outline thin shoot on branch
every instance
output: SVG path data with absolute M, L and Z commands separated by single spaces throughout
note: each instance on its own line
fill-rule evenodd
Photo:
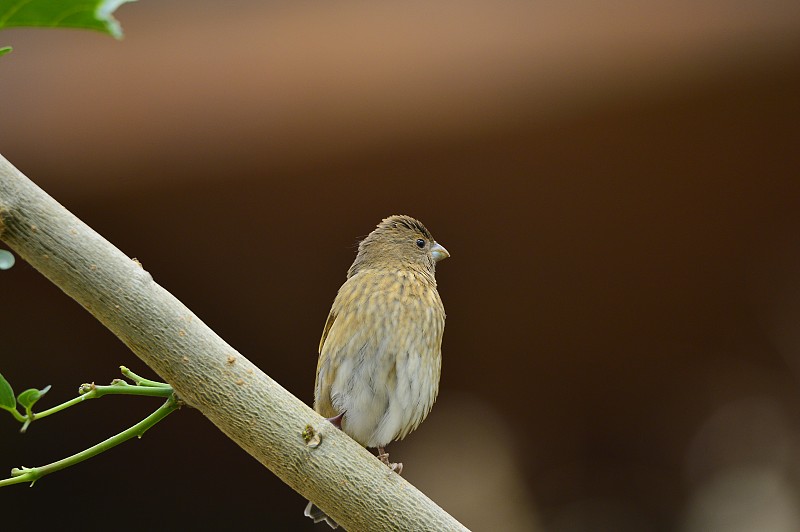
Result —
M 90 383 L 82 384 L 79 388 L 79 396 L 42 412 L 33 412 L 31 407 L 50 389 L 50 385 L 41 390 L 29 389 L 18 395 L 15 400 L 10 384 L 0 374 L 0 408 L 9 411 L 16 420 L 24 423 L 20 432 L 24 433 L 32 421 L 43 418 L 90 399 L 98 398 L 107 395 L 132 395 L 162 397 L 167 398 L 166 402 L 154 412 L 138 423 L 114 436 L 83 451 L 47 465 L 33 468 L 21 467 L 11 469 L 11 477 L 0 481 L 0 487 L 29 482 L 31 486 L 41 477 L 84 461 L 135 437 L 139 438 L 149 429 L 181 406 L 180 401 L 169 384 L 143 378 L 121 365 L 122 374 L 135 383 L 131 384 L 122 379 L 114 379 L 110 385 L 100 386 Z M 17 404 L 25 410 L 24 415 L 19 412 Z

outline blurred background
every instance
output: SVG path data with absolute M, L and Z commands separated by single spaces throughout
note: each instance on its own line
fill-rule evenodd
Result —
M 402 2 L 166 1 L 125 4 L 117 13 L 127 36 L 121 43 L 95 33 L 19 29 L 0 34 L 15 52 L 0 59 L 0 153 L 82 219 L 133 258 L 231 344 L 301 399 L 311 404 L 318 341 L 328 309 L 362 238 L 386 215 L 404 213 L 420 218 L 453 255 L 436 270 L 447 313 L 441 397 L 426 422 L 405 441 L 390 446 L 392 458 L 405 463 L 404 476 L 473 530 L 607 531 L 794 531 L 800 529 L 800 5 L 796 0 L 670 2 Z M 197 412 L 186 408 L 136 441 L 28 487 L 3 489 L 4 522 L 69 529 L 113 522 L 116 529 L 207 529 L 326 530 L 301 516 L 305 500 L 237 447 Z M 113 335 L 21 260 L 0 276 L 0 370 L 17 390 L 53 384 L 44 406 L 70 399 L 83 381 L 110 382 L 120 364 L 154 377 Z M 81 450 L 141 419 L 160 403 L 143 398 L 109 397 L 36 423 L 22 436 L 11 416 L 0 416 L 0 470 L 44 464 Z

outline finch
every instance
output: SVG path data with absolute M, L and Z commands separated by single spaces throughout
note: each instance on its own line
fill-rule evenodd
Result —
M 435 263 L 450 256 L 420 221 L 405 215 L 394 215 L 383 220 L 359 245 L 357 255 L 333 303 L 322 333 L 316 375 L 314 408 L 364 447 L 377 448 L 379 459 L 400 474 L 403 465 L 390 463 L 384 448 L 392 441 L 401 439 L 417 428 L 429 413 L 438 393 L 441 365 L 441 346 L 446 316 L 435 279 Z M 305 514 L 316 522 L 325 520 L 335 529 L 337 524 L 309 501 Z

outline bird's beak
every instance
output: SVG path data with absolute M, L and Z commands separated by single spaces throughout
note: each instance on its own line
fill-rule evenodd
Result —
M 435 242 L 431 248 L 431 252 L 435 262 L 437 262 L 446 258 L 450 257 L 449 252 L 441 245 Z

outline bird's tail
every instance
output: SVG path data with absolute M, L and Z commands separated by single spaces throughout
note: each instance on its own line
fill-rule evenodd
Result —
M 304 514 L 305 516 L 311 518 L 316 524 L 324 520 L 330 527 L 334 529 L 338 528 L 338 523 L 322 511 L 320 508 L 313 504 L 313 502 L 309 501 L 305 509 Z

